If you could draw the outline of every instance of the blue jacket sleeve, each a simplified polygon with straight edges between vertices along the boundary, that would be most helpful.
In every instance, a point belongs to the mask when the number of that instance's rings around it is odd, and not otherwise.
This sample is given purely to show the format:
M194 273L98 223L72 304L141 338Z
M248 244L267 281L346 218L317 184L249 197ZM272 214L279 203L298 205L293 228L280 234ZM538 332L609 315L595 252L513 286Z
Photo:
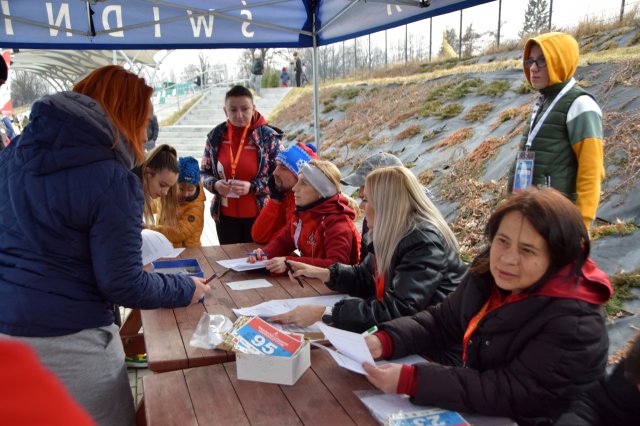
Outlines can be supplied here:
M190 278L186 276L150 273L143 270L141 250L142 243L141 234L141 223L143 202L141 189L131 173L126 182L117 179L102 195L94 209L90 232L90 246L93 267L97 284L106 299L116 304L134 308L150 309L162 307L170 308L189 305L196 287Z

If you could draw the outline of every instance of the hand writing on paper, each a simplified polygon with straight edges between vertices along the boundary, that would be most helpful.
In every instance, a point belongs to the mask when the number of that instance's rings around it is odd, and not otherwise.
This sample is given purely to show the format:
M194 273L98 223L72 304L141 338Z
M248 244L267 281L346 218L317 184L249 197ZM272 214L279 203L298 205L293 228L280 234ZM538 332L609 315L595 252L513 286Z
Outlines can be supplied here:
M248 255L248 260L247 258L248 263L254 263L257 261L266 260L267 258L267 254L262 251L262 249L258 248L252 252L253 254Z
M269 272L273 273L282 274L288 271L285 263L286 257L275 257L265 261L265 266Z
M375 386L386 393L396 394L402 368L402 364L386 364L379 366L371 365L367 363L363 363L363 367L367 374L366 378Z
M292 278L304 276L304 277L315 278L320 280L324 282L328 282L330 278L330 272L328 268L323 268L295 261L289 260L288 262L294 272L292 275Z
M197 277L191 277L191 278L195 285L195 290L190 304L196 304L202 299L210 292L210 287L204 283L204 279Z
M231 189L231 191L238 195L238 196L242 196L248 194L250 191L250 182L248 181L236 180L233 180L229 181Z
M214 185L215 190L223 197L226 197L231 190L231 186L229 182L223 179L219 179L221 180L216 181Z
M293 325L299 327L307 327L322 319L322 316L325 310L325 307L320 305L301 305L286 313L273 316L267 319L271 321L285 325Z
M377 336L373 335L365 336L365 342L367 346L370 351L373 358L378 359L382 356L382 345L380 340Z

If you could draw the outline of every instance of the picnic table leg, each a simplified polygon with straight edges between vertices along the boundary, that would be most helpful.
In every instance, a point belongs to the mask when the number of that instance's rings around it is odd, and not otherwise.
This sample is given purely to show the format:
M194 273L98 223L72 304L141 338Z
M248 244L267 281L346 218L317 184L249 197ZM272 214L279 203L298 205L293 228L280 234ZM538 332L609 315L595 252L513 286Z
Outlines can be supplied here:
M144 335L140 331L142 326L140 309L133 309L120 329L120 334L125 354L128 356L137 356L135 355L146 353L144 338Z

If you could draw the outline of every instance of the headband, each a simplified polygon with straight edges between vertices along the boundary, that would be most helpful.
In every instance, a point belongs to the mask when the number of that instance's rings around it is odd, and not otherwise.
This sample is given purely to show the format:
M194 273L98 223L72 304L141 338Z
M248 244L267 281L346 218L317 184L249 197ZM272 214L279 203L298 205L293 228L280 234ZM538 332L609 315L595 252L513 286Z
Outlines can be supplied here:
M334 195L338 192L335 186L320 169L307 163L306 163L299 168L299 173L303 174L307 180L320 194L323 198L328 198Z

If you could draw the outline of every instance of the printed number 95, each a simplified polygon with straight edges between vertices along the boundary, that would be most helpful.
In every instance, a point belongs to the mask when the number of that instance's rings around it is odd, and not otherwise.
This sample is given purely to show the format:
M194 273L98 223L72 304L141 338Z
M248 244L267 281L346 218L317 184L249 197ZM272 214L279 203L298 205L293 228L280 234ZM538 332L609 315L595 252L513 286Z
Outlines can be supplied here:
M256 335L252 338L251 342L254 346L258 347L264 354L270 355L274 353L277 348L275 344L267 340L264 336L260 335Z

